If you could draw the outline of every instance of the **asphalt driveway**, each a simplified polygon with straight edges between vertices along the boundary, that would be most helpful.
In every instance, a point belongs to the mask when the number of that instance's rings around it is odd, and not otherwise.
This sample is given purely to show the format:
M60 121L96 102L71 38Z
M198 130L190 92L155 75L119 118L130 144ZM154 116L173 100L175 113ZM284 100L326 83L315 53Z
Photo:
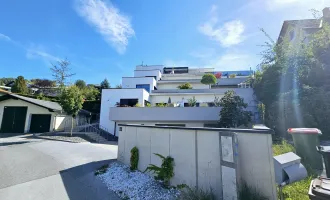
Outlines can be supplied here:
M117 145L107 145L87 143L76 143L42 140L25 143L19 142L12 145L0 146L0 200L64 200L69 199L73 200L92 199L90 200L107 199L115 200L119 199L113 192L109 191L103 183L94 176L94 171L101 166L110 162L117 157Z

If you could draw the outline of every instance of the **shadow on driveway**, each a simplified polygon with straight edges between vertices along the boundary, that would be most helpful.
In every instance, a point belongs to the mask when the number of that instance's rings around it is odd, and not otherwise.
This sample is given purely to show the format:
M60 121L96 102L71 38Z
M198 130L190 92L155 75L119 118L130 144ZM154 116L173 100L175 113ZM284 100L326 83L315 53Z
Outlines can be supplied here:
M115 193L108 189L104 183L100 179L93 174L97 169L106 164L110 164L112 162L116 160L114 159L111 160L105 160L94 162L89 163L71 168L61 171L60 172L61 177L66 190L68 196L70 200L79 200L86 199L101 200L108 199L115 200L120 199Z
M30 143L27 141L21 141L19 142L0 142L0 146L17 145L20 144Z

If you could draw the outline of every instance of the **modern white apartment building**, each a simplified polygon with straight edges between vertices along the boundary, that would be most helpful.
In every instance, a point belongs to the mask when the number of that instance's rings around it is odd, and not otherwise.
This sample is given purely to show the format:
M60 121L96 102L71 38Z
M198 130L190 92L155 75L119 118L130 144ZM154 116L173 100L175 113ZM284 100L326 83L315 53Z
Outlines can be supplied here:
M252 88L247 83L248 77L253 75L253 71L241 71L221 72L222 76L217 79L217 83L211 86L202 84L201 81L202 77L205 73L220 74L212 68L167 67L160 65L155 65L151 66L136 66L134 73L134 77L122 77L122 89L106 89L102 90L102 94L100 120L100 127L113 134L118 136L118 130L117 125L126 123L133 124L168 126L202 127L215 125L219 120L220 107L214 107L214 102L215 98L222 98L227 90L234 90L237 94L241 96L248 105L248 109L254 113L253 121L258 123L257 103ZM178 89L178 86L189 82L193 89ZM197 102L195 107L190 107L188 101L194 97ZM229 78L230 74L235 74L237 77ZM165 103L167 107L157 107Z

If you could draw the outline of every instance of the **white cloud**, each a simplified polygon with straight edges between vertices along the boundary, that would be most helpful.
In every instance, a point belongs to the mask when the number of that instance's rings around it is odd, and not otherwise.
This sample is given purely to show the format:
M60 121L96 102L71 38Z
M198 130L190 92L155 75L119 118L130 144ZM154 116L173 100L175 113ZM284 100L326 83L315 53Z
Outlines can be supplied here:
M128 44L128 39L136 34L131 26L130 21L128 17L120 13L120 11L109 2L108 3L104 1L100 0L77 0L75 8L78 14L82 17L93 27L102 35L106 42L112 46L120 53L124 53Z
M4 34L0 33L0 39L7 40L7 41L11 41L11 38L8 36Z
M227 22L222 25L219 25L217 15L217 7L213 6L212 5L211 11L211 15L210 19L203 24L198 27L199 31L210 38L211 39L220 42L221 46L228 47L241 43L245 38L243 35L245 28L244 24L239 20L235 20Z

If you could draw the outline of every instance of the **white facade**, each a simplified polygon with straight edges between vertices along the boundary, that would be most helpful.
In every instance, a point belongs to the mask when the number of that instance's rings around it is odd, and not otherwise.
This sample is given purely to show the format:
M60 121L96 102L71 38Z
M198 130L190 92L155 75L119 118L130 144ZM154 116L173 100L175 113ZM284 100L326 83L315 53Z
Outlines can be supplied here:
M156 81L154 77L123 77L122 80L122 88L128 88L130 89L139 87L137 86L139 85L149 85L150 90L147 92L151 92L156 86Z
M138 124L155 124L159 123L168 124L184 124L186 127L195 125L202 126L206 123L216 123L219 119L218 111L215 107L212 120L203 120L195 121L193 113L186 115L184 110L179 112L172 107L189 107L188 103L190 99L195 98L197 101L197 107L210 107L216 98L222 98L227 90L234 90L239 96L243 97L248 106L248 110L252 110L253 114L257 112L255 99L252 88L239 88L241 83L245 84L246 78L241 76L223 81L219 79L217 83L211 88L207 85L201 83L202 76L206 73L215 73L213 68L199 68L177 67L165 67L160 64L155 66L136 66L134 73L134 77L122 77L122 89L108 89L102 90L101 110L100 123L100 127L113 134L117 135L118 131L117 129L118 123L135 122ZM145 101L154 107L161 103L171 103L171 108L166 108L154 114L159 115L166 115L166 113L173 113L167 116L166 120L161 117L154 117L150 119L144 115L148 115L147 110L143 108L136 110L131 110L127 108L109 109L113 107L145 107ZM190 83L193 89L178 89L178 86L186 83ZM138 100L138 105L132 104ZM174 115L183 115L181 116L172 116ZM116 104L118 101L120 105Z
M100 128L101 128L111 133L114 133L115 122L110 120L110 108L112 107L116 107L117 101L119 104L121 99L138 99L138 103L142 106L144 106L144 100L148 101L149 97L149 93L144 89L140 88L134 88L130 89L126 88L128 89L103 89L102 92L101 102L100 123Z
M161 79L162 77L161 71L157 69L153 70L134 70L134 77L147 77L145 76L155 77L157 81Z

